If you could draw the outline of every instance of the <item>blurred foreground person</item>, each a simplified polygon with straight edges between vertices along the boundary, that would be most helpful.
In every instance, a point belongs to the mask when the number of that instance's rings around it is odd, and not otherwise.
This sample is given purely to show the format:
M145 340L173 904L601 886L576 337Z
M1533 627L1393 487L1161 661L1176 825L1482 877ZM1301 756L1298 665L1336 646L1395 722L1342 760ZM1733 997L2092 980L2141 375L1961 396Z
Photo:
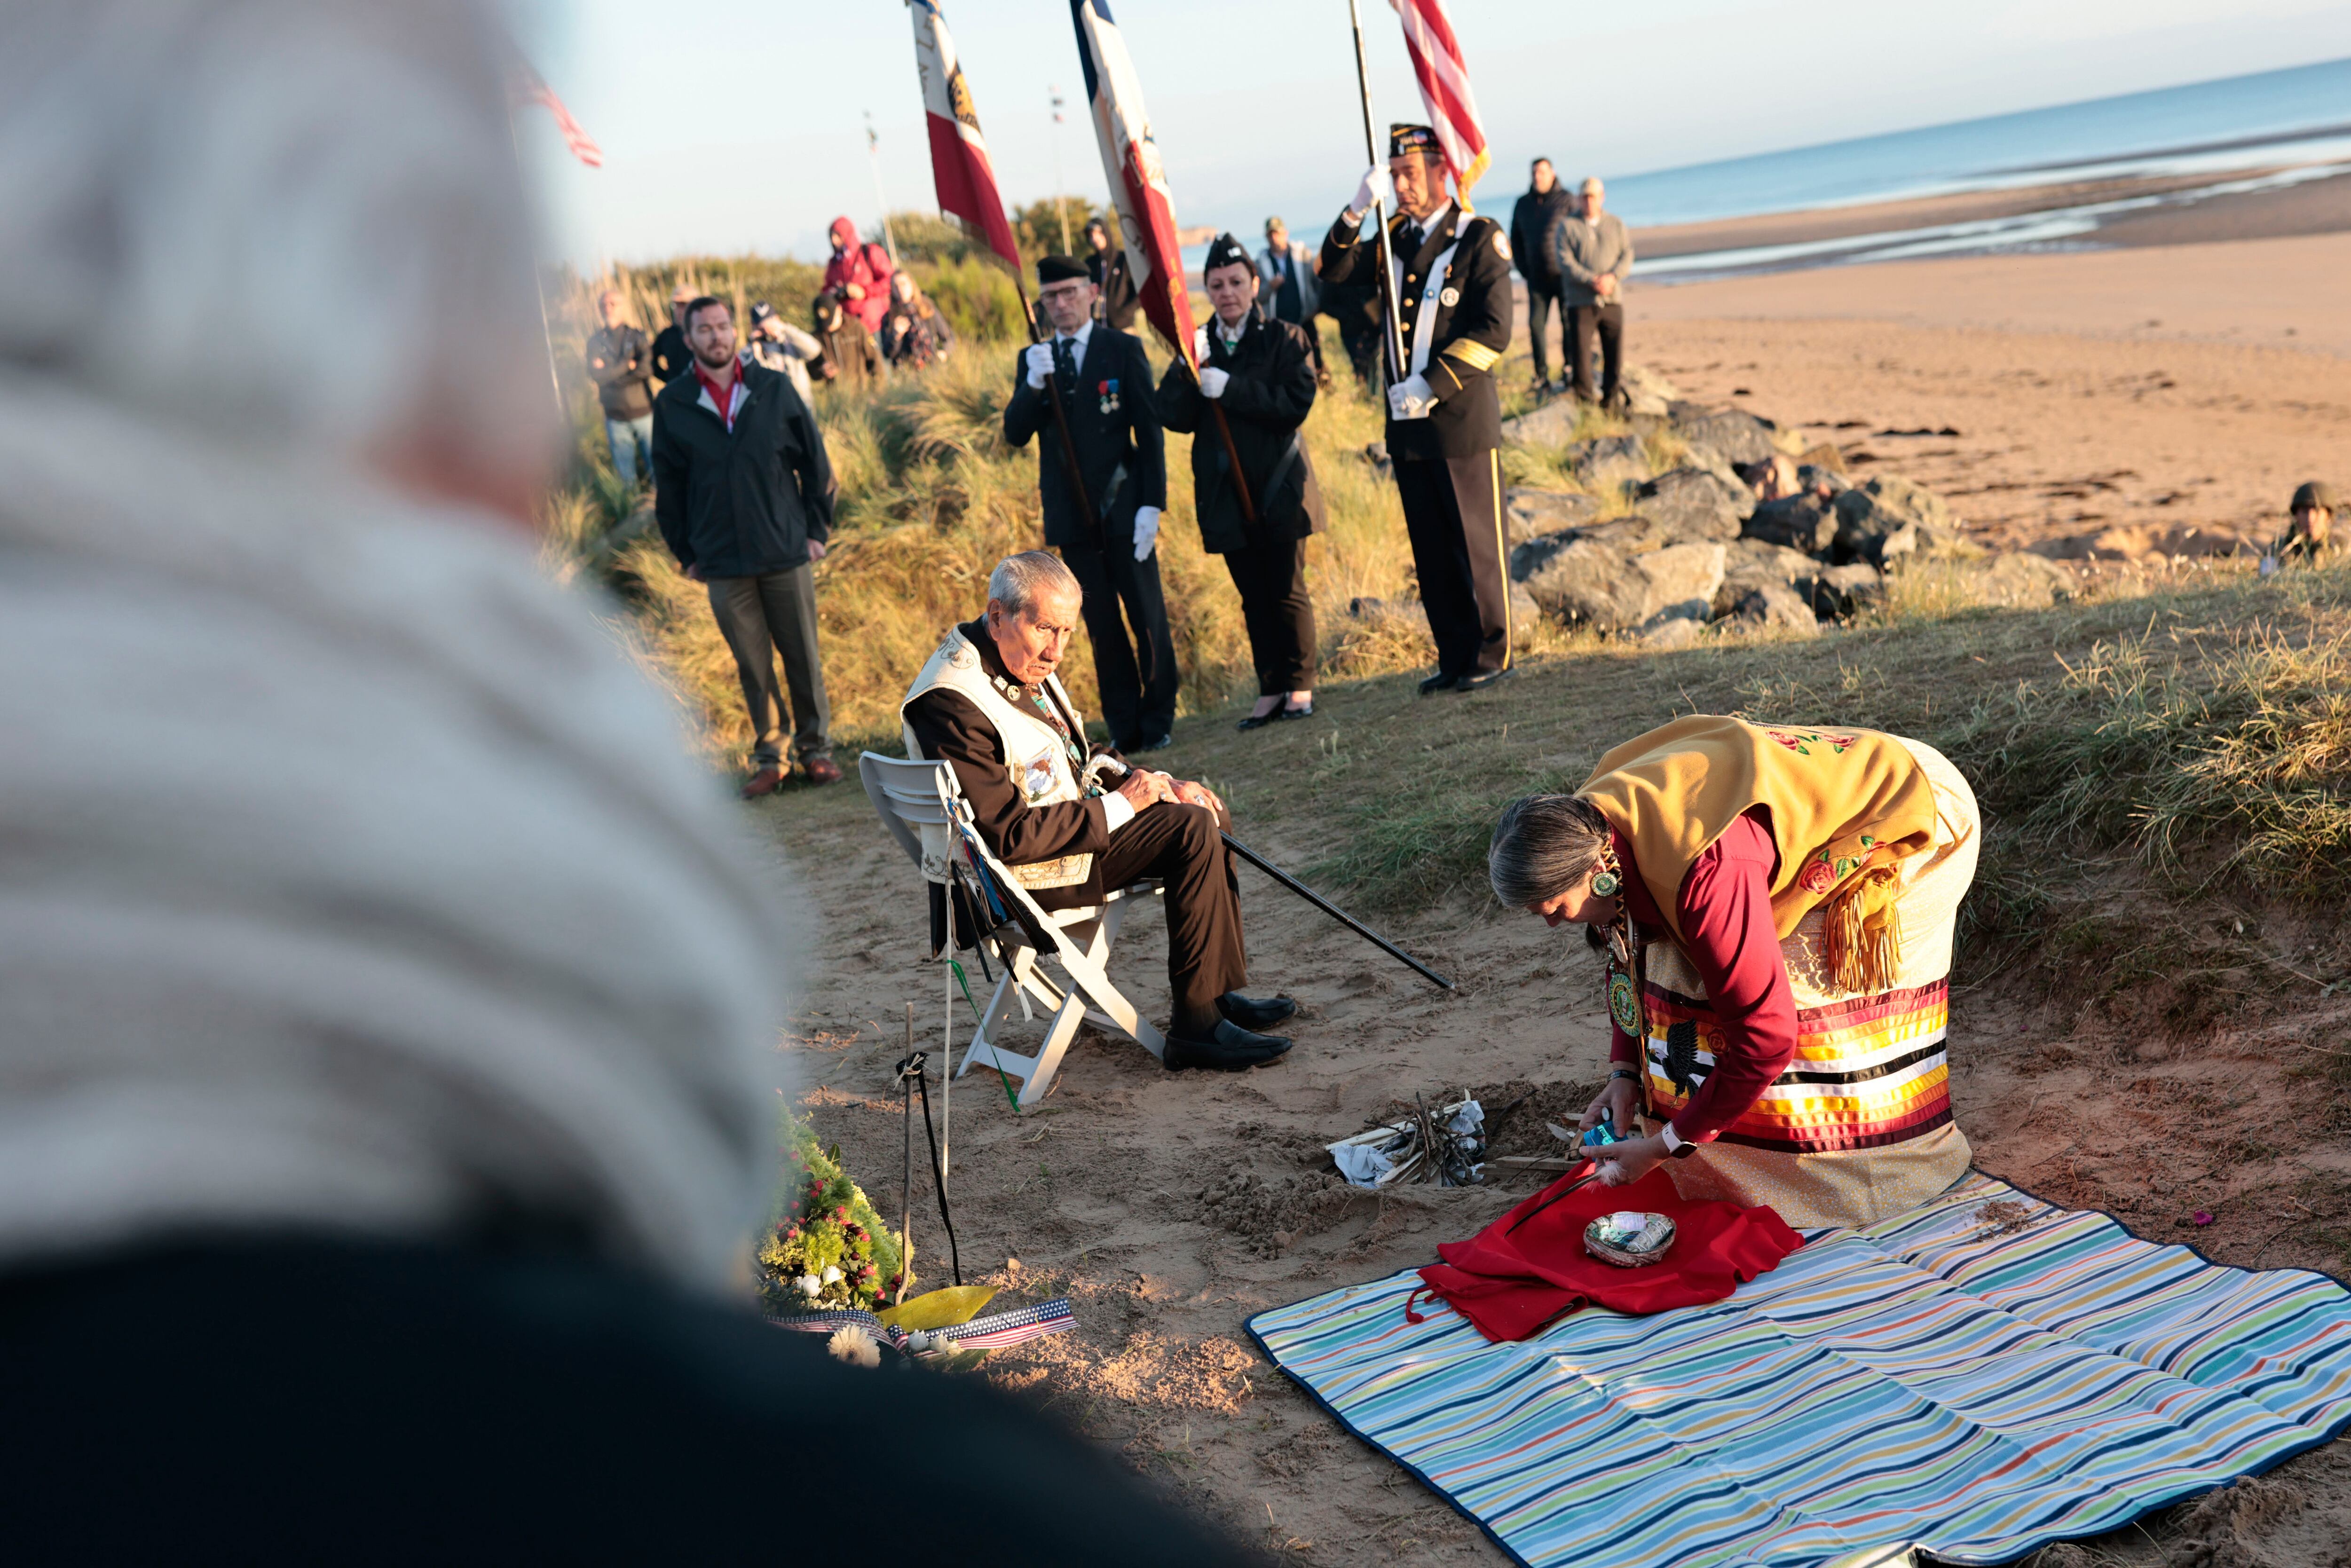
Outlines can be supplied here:
M841 778L831 756L829 703L823 681L812 564L826 555L835 488L820 427L787 379L738 350L730 309L725 301L703 296L686 308L688 340L697 358L692 376L665 387L655 406L653 453L657 519L664 540L688 579L706 584L713 616L733 655L754 738L750 777L739 791L746 800L774 793L785 777L781 741L788 688L795 752L809 780L822 786ZM777 683L779 655L785 682Z
M500 68L509 46L482 10L450 1L22 0L0 12L0 1515L12 1563L744 1562L772 1552L778 1477L844 1519L887 1519L892 1549L957 1563L1236 1561L1108 1459L967 1381L844 1366L737 1305L745 1245L775 1184L776 1047L790 950L777 867L736 831L666 700L599 620L614 608L539 571L530 521L555 444ZM991 1463L893 1472L909 1434ZM203 328L156 334L193 291L208 301ZM1007 1496L995 1466L1055 1480L1033 1499Z
M1180 362L1172 363L1160 382L1158 400L1165 428L1194 435L1191 451L1196 511L1205 551L1222 556L1241 600L1260 695L1242 730L1311 716L1315 643L1312 605L1304 582L1306 539L1324 526L1322 498L1299 432L1317 396L1317 372L1302 327L1259 314L1260 271L1235 237L1224 234L1212 242L1204 262L1203 283L1215 316L1210 325L1195 329L1198 376ZM1251 503L1247 512L1232 482L1230 460L1208 405L1222 410Z
M2299 485L2289 503L2289 523L2286 532L2274 542L2260 565L2261 575L2267 576L2287 564L2321 565L2335 559L2341 546L2331 536L2336 500L2332 486L2314 480Z
M598 389L611 458L616 473L624 484L634 485L641 476L649 476L647 459L652 430L652 412L650 350L643 333L628 319L625 299L617 290L607 289L600 296L599 308L603 326L588 339L584 350L589 372Z

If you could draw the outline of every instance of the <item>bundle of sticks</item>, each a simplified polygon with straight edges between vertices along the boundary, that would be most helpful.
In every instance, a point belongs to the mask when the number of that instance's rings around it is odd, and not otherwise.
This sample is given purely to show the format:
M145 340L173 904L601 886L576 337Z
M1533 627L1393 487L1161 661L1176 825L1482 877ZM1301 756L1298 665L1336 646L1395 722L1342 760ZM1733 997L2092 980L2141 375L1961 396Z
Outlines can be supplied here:
M1402 1114L1391 1120L1374 1123L1364 1131L1327 1145L1334 1162L1352 1185L1377 1189L1407 1183L1459 1186L1482 1185L1489 1126L1482 1106L1465 1091L1433 1106L1417 1092L1410 1102L1393 1100L1390 1104ZM1515 1100L1492 1119L1497 1123L1518 1106Z

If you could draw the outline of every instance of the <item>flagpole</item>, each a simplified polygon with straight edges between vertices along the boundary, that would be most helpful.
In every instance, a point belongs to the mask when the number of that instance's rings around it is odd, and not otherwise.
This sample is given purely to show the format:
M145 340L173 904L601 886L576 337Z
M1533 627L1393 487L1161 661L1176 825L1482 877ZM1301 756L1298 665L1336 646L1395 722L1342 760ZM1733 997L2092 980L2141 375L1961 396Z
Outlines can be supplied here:
M893 269L900 266L900 259L889 217L889 213L878 161L878 139L869 109L864 115L869 148L869 160L876 192L881 223Z
M1375 199L1373 209L1376 231L1387 329L1384 334L1390 385L1405 378L1405 370L1400 330L1400 309L1384 204ZM1358 77L1367 160L1374 168L1382 162L1368 86L1368 75L1360 16L1360 0L1349 0Z

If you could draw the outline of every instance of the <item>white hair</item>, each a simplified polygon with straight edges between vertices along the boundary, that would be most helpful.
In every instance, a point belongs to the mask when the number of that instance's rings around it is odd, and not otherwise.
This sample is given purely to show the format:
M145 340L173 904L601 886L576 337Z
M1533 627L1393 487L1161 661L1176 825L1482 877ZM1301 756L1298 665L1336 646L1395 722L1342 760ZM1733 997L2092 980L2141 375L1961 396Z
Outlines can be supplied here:
M1059 558L1046 551L1026 551L1005 559L992 570L987 586L988 598L1014 615L1028 612L1039 598L1048 593L1081 595L1081 585L1071 571Z
M554 418L534 297L530 227L499 75L510 47L491 15L471 0L12 0L0 33L0 359L242 444L287 444L311 458L356 465L400 453L456 473L502 473L550 454Z

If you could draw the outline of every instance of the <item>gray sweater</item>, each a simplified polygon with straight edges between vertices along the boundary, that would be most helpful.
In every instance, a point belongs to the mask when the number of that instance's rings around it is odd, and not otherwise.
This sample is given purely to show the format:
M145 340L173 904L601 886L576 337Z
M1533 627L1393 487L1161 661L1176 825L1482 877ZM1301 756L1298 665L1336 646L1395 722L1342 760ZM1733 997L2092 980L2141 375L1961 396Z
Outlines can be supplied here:
M1604 211L1596 225L1577 214L1561 218L1554 228L1554 247L1559 260L1562 300L1569 307L1587 306L1599 302L1593 286L1600 275L1614 274L1620 283L1620 292L1610 297L1610 302L1622 302L1621 285L1634 268L1634 248L1625 224L1613 213Z

